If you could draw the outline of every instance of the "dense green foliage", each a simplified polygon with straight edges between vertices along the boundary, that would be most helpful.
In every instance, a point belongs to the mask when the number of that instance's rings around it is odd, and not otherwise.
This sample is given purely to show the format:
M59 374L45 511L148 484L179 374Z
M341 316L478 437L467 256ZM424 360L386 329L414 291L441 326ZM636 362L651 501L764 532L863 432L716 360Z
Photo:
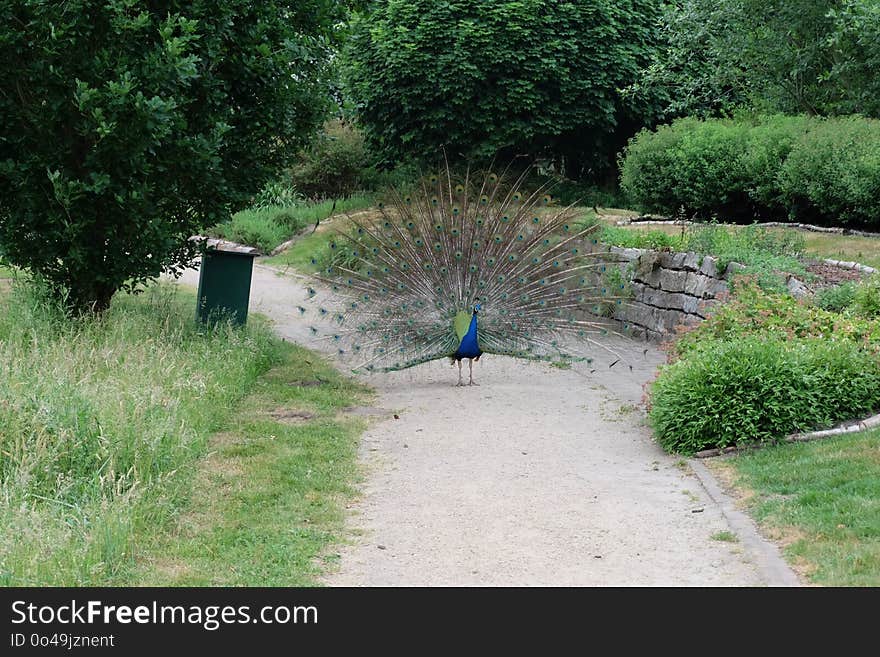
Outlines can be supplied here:
M824 289L817 293L815 299L816 305L822 309L845 313L850 316L856 316L869 318L880 317L880 274L876 274L857 283L852 281Z
M224 425L236 400L251 390L257 377L277 360L280 343L265 326L253 321L244 331L222 325L207 333L193 321L195 298L179 296L169 289L156 288L136 298L120 294L103 317L66 318L61 310L30 287L19 286L0 300L0 467L0 585L92 585L112 583L132 564L132 536L139 531L155 532L159 524L170 519L189 481L192 464L203 452L207 436Z
M543 155L563 164L568 178L582 177L602 168L628 135L641 124L650 107L622 101L618 89L633 82L656 46L654 25L662 3L655 0L586 0L562 3L549 0L507 0L496 2L409 0L381 0L355 20L346 54L348 84L362 124L372 145L390 162L413 156L435 161L441 144L454 161L463 156L491 157L497 153Z
M820 309L836 312L840 312L852 305L855 294L856 284L853 280L841 284L821 289L815 295L814 302Z
M864 317L875 318L880 318L880 274L875 274L860 283L856 288L854 292L853 301L850 307L853 313Z
M662 368L656 381L652 385L649 417L661 444L670 451L689 453L703 449L766 440L777 440L789 433L823 428L880 409L880 321L829 312L784 295L766 294L753 282L741 279L734 299L695 329L682 335L673 346L674 362Z
M800 117L771 116L730 120L681 119L652 131L643 131L630 141L621 160L621 187L630 199L644 210L670 213L682 212L702 219L716 215L726 219L745 220L776 218L788 218L801 221L880 226L880 121L856 117L823 119Z
M352 126L343 122L334 121L326 125L324 130L313 141L310 145L299 154L290 172L291 185L300 193L314 200L344 198L359 190L364 189L370 166L369 156L362 134Z
M790 341L749 335L736 341L710 341L681 361L665 366L652 388L651 423L660 444L669 451L688 454L703 449L779 439L790 433L828 427L837 422L865 415L880 407L880 360L853 344L811 340Z
M0 246L10 261L42 276L77 309L105 309L116 289L133 286L189 259L194 248L186 240L201 228L220 221L278 171L316 125L329 101L321 79L333 22L340 4L326 0L249 2L240 0L153 3L13 0L5 2L0 37L0 211Z
M762 111L830 115L857 113L880 118L880 78L875 74L880 66L880 5L874 0L685 0L668 4L661 23L666 47L659 49L643 77L629 91L635 96L664 97L666 115L728 113L740 106Z

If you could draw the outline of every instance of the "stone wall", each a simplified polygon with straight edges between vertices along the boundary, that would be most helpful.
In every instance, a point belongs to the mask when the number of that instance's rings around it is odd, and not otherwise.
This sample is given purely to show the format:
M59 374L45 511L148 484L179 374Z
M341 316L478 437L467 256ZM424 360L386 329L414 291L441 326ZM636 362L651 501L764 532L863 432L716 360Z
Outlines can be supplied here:
M722 271L718 270L716 258L692 253L660 252L640 249L612 247L612 251L618 258L626 278L630 280L632 298L622 304L613 315L615 319L627 325L628 332L635 337L643 337L653 341L660 341L674 332L676 326L698 323L704 319L721 297L729 292L729 278L744 268L739 263L731 263Z

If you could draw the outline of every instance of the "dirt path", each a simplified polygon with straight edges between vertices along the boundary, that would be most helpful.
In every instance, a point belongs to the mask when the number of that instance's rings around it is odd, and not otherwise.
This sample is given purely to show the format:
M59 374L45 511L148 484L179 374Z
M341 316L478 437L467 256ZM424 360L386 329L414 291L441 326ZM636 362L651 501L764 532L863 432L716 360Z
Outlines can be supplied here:
M401 372L371 377L368 382L378 390L382 418L363 437L360 453L365 473L363 495L350 511L351 541L341 548L337 569L325 577L328 585L498 585L729 586L790 585L798 583L772 546L757 535L752 524L734 513L714 481L705 488L688 463L665 454L651 439L640 408L642 384L651 378L662 354L643 344L621 342L618 346L635 368L606 367L613 357L601 358L592 374L585 364L567 370L488 355L474 367L479 387L454 388L457 372L443 361ZM257 265L252 286L251 308L273 318L280 335L318 349L295 309L305 296L300 280ZM194 285L198 273L189 271L183 281Z

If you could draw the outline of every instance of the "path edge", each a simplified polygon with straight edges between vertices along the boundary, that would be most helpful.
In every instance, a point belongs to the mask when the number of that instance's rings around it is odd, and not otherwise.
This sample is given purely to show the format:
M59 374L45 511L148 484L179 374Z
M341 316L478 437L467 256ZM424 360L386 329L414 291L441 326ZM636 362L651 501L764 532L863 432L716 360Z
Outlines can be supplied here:
M694 459L689 459L688 464L709 496L720 509L722 514L739 538L746 552L756 565L766 585L773 587L799 587L803 585L799 578L782 556L778 547L760 534L754 521L743 512L736 508L733 499L724 492L715 478L704 464Z

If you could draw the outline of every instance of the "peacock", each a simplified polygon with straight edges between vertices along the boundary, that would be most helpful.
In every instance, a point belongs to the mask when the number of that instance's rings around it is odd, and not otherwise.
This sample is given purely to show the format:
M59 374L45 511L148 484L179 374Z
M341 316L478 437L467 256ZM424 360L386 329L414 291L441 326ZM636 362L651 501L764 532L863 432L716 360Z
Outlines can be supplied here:
M464 385L462 362L468 360L469 385L474 385L473 364L485 354L553 361L591 360L594 347L614 352L603 337L618 332L609 320L614 304L622 304L624 284L610 254L595 237L598 225L581 222L571 206L558 207L547 186L525 191L527 170L508 179L508 171L462 172L459 176L447 165L438 173L425 176L408 190L393 190L372 218L351 218L346 227L337 231L325 252L311 259L318 271L307 294L319 303L318 314L325 319L326 335L342 358L354 359L353 371L396 371L445 357L458 366L458 386ZM312 333L323 332L313 325Z

